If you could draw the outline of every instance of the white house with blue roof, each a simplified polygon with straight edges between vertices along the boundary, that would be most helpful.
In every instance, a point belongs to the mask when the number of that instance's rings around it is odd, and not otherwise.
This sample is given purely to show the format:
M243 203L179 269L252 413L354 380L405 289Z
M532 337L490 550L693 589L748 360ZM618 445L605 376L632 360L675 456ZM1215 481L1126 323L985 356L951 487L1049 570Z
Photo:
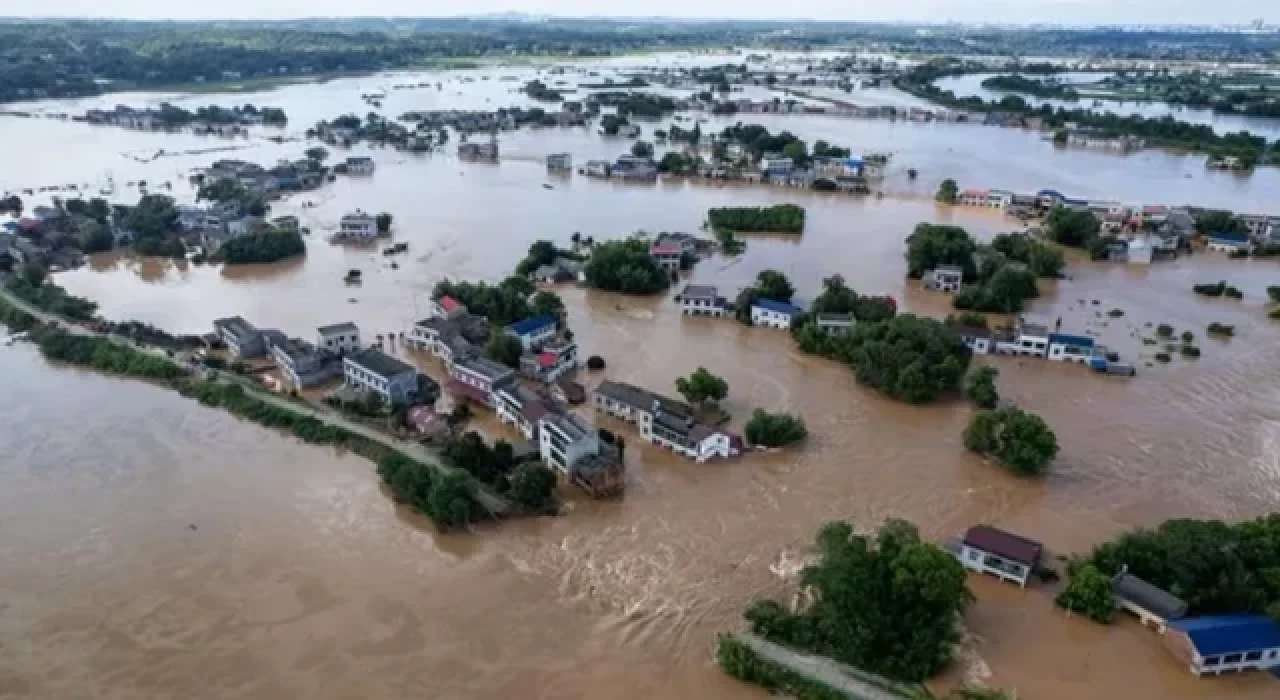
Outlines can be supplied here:
M754 301L751 307L751 319L753 325L782 329L791 329L794 319L802 313L801 309L787 302L762 298Z
M1240 251L1250 251L1253 246L1249 236L1245 233L1212 232L1208 234L1206 246L1207 250L1230 253Z
M547 314L522 320L507 326L506 333L520 340L525 351L532 351L550 340L555 336L557 327L557 320L555 316Z
M1237 672L1280 668L1280 625L1265 615L1247 614L1231 614L1170 620L1164 638L1174 656L1188 665L1189 670L1197 676L1208 674L1218 675L1225 672Z
M1048 359L1057 361L1087 363L1094 354L1096 346L1094 339L1086 336L1058 333L1050 333L1048 339Z

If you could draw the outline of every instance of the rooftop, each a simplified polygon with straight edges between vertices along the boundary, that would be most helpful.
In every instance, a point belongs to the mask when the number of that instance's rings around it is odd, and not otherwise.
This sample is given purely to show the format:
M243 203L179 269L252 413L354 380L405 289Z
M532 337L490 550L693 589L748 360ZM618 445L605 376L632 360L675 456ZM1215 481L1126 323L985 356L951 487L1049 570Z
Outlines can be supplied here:
M358 333L358 328L356 324L352 322L343 322L319 327L318 331L320 335L325 336L339 334L354 333Z
M227 331L241 341L248 339L252 336L258 334L259 330L242 317L237 316L214 320L215 329Z
M416 369L400 360L390 356L375 348L368 348L357 353L347 356L345 361L378 376L387 378L411 372L416 374Z
M552 413L545 416L542 420L575 441L586 439L594 435L595 429L580 417L571 413Z
M856 320L854 314L850 313L819 313L816 317L819 325L828 324L843 324L852 323Z
M509 367L484 357L476 357L454 364L457 368L479 375L491 381L513 373L513 370Z
M596 393L616 401L644 411L653 411L656 402L662 409L671 412L690 414L691 410L687 404L660 395L642 388L630 384L605 380L596 388Z
M1207 235L1210 240L1216 240L1233 242L1238 243L1246 243L1248 240L1248 236L1243 233L1214 232Z
M557 320L555 316L548 314L522 320L508 326L507 330L521 336L530 334L556 324Z
M801 309L787 302L770 299L761 298L756 300L753 305L773 312L782 313L794 316L801 313Z
M1030 565L1037 564L1043 550L1043 544L988 525L977 525L968 530L963 539L964 543L975 548L1015 561Z
M1022 323L1019 327L1019 332L1023 335L1039 337L1047 337L1049 334L1047 326L1034 323Z
M1185 633L1201 656L1212 656L1227 653L1252 651L1261 649L1280 648L1280 626L1264 615L1234 614L1201 617L1170 621L1169 626Z
M463 307L463 305L453 297L447 295L439 298L437 302L444 311L448 313L451 313Z
M934 269L934 273L939 272L951 274L963 274L963 268L956 265L939 265Z
M1082 347L1093 347L1095 343L1093 338L1086 336L1068 334L1052 333L1049 336L1049 343L1060 343L1066 345Z
M1113 592L1116 597L1128 600L1153 613L1167 620L1174 620L1185 616L1188 607L1185 602L1169 593L1137 577L1127 573L1121 573L1114 578L1112 584Z
M681 299L710 299L714 300L718 295L718 288L710 285L687 285L680 293Z
M992 332L988 329L975 326L953 326L954 330L963 337L968 338L988 338L992 337Z

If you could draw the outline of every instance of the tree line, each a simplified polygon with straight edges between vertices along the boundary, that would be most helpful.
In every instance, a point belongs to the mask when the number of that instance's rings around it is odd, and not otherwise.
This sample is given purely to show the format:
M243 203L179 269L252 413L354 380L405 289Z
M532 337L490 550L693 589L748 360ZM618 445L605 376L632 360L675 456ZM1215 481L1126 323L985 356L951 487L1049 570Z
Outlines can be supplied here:
M727 207L713 208L708 211L708 221L711 229L726 229L739 232L774 232L797 233L803 232L805 224L805 208L792 204L783 204L766 207Z

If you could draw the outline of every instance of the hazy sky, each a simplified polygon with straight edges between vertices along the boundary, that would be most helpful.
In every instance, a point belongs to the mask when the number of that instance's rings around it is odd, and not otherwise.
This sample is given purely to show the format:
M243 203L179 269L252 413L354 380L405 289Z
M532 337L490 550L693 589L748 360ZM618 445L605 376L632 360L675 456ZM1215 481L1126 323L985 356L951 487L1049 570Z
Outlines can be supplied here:
M499 12L519 12L568 16L647 16L748 19L785 17L823 19L994 22L1020 23L1045 22L1080 24L1105 23L1150 24L1197 23L1242 23L1258 18L1280 23L1280 0L891 0L644 0L634 3L610 3L593 0L352 0L218 0L214 2L149 0L0 0L0 16L69 16L200 19L205 18L288 18L330 16L437 16L472 15Z

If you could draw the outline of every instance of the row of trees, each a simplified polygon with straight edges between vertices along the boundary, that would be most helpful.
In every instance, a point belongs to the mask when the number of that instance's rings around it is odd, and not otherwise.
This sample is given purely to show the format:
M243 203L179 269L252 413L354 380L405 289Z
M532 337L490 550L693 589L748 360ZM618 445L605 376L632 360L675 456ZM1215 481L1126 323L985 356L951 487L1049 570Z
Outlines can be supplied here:
M725 229L741 232L774 232L801 233L805 228L805 208L792 204L782 204L766 207L731 207L713 208L708 211L708 221L712 229Z
M166 127L180 127L196 122L219 124L246 124L259 119L265 125L282 126L287 123L287 116L283 109L272 107L260 107L250 104L228 108L215 105L204 106L191 111L163 101L155 110L156 118Z

